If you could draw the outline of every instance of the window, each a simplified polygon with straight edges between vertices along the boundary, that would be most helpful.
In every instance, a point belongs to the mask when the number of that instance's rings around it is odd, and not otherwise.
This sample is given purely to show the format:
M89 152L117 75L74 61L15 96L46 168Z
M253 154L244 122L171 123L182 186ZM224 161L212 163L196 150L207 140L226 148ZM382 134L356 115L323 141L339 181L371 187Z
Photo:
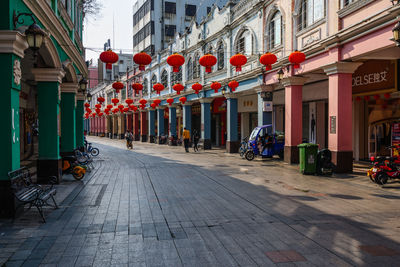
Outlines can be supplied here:
M146 79L145 78L143 82L143 86L142 95L144 96L148 95L148 80Z
M194 5L186 4L185 7L185 15L188 16L195 16L196 14L196 5Z
M157 76L155 75L153 75L151 81L151 90L153 93L153 90L154 92L153 85L157 83Z
M193 65L192 58L190 58L188 59L187 68L187 80L192 80L193 78Z
M199 61L200 57L198 53L197 52L194 58L193 67L193 79L196 79L200 77L200 68Z
M218 44L217 53L217 57L218 63L217 61L218 67L217 65L218 70L220 70L224 69L225 62L224 45L222 41Z
M268 45L269 49L271 49L280 46L282 43L282 18L281 14L278 10L273 16L270 21L268 25L268 38L269 42Z
M243 53L241 54L251 55L252 53L252 38L251 34L249 30L244 30L238 37L236 40L235 47L236 53Z
M176 14L176 3L172 2L165 2L165 13L172 14Z
M325 16L325 0L305 0L301 2L300 10L298 20L298 30L301 30L307 27L324 18Z
M165 36L173 37L175 35L176 27L175 25L165 25Z
M164 87L165 88L169 87L168 86L168 72L165 70L163 70L161 76L161 83Z
M341 6L342 8L349 5L350 4L358 0L341 0L341 4L342 2Z
M171 72L171 85L173 85L177 83L181 83L182 81L182 68L180 68L179 72L175 73L177 72Z

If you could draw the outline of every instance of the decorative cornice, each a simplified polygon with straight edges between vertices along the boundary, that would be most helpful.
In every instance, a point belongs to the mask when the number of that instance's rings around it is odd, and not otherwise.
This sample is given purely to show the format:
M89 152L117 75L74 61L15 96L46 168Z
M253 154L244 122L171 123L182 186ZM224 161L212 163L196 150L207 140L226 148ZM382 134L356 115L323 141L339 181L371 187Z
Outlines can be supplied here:
M76 83L62 83L60 87L61 87L61 92L64 93L73 93L77 94L78 86L78 84Z
M81 93L77 93L76 97L77 101L85 101L86 98L85 95L84 95Z
M23 0L27 7L30 9L43 25L51 34L59 44L63 44L63 48L68 57L74 62L79 70L84 76L88 76L88 70L84 58L80 55L78 50L66 31L57 17L54 12L45 0Z
M24 57L24 51L29 47L27 42L25 36L17 31L0 31L0 53L12 53L22 58Z
M329 76L330 75L341 73L345 73L350 74L354 73L357 68L364 63L360 62L335 62L335 63L327 65L322 67L323 68L325 73Z
M202 103L213 103L211 102L215 99L211 98L203 98L199 99L199 102Z
M283 78L281 82L284 87L291 86L300 86L304 85L307 79L307 78L299 76L292 76L284 78Z
M56 82L61 83L62 81L63 76L64 78L65 72L60 68L35 68L33 69L32 70L32 74L34 75L35 81L42 82Z

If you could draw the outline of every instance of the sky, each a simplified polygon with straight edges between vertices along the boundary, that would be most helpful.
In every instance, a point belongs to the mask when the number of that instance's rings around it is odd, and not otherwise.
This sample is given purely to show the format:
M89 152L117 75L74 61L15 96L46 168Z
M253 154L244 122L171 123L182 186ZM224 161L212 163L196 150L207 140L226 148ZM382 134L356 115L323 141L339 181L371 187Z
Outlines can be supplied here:
M97 65L97 60L100 54L103 50L104 43L109 39L111 39L111 45L114 51L118 53L120 49L124 49L123 52L132 53L131 51L133 47L132 35L133 27L132 25L133 21L133 5L137 0L97 0L102 4L102 8L99 14L94 16L94 15L86 16L84 24L84 30L83 43L86 48L86 60L93 59L93 63ZM114 18L114 30L115 40L113 40L113 16Z

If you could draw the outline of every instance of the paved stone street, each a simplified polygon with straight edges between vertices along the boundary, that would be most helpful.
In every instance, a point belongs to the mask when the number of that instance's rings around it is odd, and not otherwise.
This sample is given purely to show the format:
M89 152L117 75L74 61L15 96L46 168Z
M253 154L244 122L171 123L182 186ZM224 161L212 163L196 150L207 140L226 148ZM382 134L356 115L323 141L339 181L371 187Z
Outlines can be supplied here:
M384 188L372 184L366 176L315 177L300 175L295 168L276 160L269 160L249 162L236 155L231 155L219 150L185 154L183 148L134 143L133 151L126 150L124 141L89 137L101 151L95 163L96 169L80 182L68 177L58 188L57 198L61 207L57 210L46 209L47 224L42 224L37 211L33 208L15 221L0 220L0 265L13 266L228 266L400 266L400 183L389 184Z

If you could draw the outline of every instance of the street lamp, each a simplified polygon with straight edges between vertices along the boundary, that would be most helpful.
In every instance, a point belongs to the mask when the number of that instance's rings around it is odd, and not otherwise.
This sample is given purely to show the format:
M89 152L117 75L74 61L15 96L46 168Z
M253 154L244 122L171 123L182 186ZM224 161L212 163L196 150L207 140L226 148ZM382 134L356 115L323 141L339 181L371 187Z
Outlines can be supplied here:
M83 77L80 81L79 84L79 88L82 93L86 93L88 81Z
M88 102L91 102L92 98L92 96L89 92L86 97Z
M393 34L393 37L395 42L398 47L400 47L400 38L399 34L400 30L400 21L399 21L392 30Z
M224 86L221 90L222 95L225 97L226 91L226 87Z
M24 20L19 16L28 16L32 19L33 23L25 30L26 39L30 48L34 51L36 56L37 49L38 50L39 50L43 42L45 36L47 35L45 31L41 29L41 27L37 24L35 19L32 13L19 13L17 16L14 10L13 17L13 21L14 29L16 28L17 24L24 24Z
M284 73L282 67L277 73L278 77L278 79L279 83L283 78L284 76Z

